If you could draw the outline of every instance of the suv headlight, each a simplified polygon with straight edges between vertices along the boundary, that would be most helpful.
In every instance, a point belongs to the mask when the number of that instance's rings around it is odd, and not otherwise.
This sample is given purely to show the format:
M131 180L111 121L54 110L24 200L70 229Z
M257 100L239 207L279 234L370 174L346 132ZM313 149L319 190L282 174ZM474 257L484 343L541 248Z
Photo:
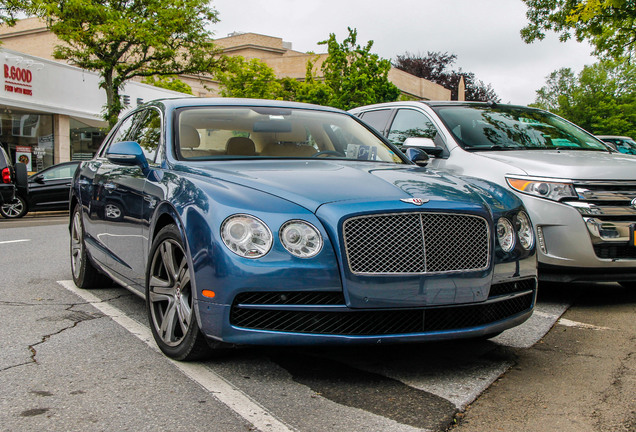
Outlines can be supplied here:
M520 245L526 250L530 250L534 245L534 234L531 222L529 216L523 210L517 214L515 221L515 225Z
M293 255L302 258L310 258L318 254L322 248L323 242L321 234L314 226L307 222L300 220L292 220L285 223L281 228L279 234L281 242L287 251Z
M555 201L560 201L567 198L578 198L578 197L571 182L555 181L551 179L539 179L517 178L507 177L506 179L510 187L519 192L538 197L549 199Z
M242 257L254 259L259 258L268 253L272 246L273 241L271 232L265 223L255 217L244 214L236 214L225 219L221 226L221 236L224 243L232 252Z

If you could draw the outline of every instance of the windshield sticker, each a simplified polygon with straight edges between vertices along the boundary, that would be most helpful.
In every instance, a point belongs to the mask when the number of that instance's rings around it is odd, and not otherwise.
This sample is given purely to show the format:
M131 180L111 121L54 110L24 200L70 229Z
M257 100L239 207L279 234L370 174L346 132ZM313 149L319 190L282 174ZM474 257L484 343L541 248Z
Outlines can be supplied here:
M377 160L377 148L373 146L353 144L347 144L346 154L347 158L361 160Z

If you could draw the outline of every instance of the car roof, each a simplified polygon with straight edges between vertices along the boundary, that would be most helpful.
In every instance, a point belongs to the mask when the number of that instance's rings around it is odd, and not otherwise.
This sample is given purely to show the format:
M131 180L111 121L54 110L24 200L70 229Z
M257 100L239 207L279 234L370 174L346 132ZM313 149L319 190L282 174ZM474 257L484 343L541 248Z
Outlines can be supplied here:
M372 108L389 108L393 106L410 106L427 105L431 107L456 106L459 107L499 107L514 108L536 110L540 109L522 105L504 104L493 102L455 101L440 101L418 100L416 101L397 101L371 105L355 108L349 111L356 112L362 109L366 110Z
M174 109L185 107L193 107L208 106L221 107L225 106L230 107L266 107L316 110L337 113L347 113L344 111L336 108L305 103L262 99L236 98L208 97L207 98L188 97L184 98L170 98L153 100L148 102L147 105L154 105L161 104L167 108Z
M623 136L605 135L596 135L596 138L603 139L617 139L632 140L632 138L627 136Z

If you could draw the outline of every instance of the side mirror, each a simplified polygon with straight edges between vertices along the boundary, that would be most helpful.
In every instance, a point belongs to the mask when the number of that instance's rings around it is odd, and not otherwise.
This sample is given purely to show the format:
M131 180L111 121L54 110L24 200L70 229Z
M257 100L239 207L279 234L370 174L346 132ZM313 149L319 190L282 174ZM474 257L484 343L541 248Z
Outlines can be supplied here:
M33 177L33 181L40 184L44 183L44 176L41 174L40 174Z
M408 148L404 150L404 151L408 159L415 163L416 165L421 166L426 166L429 161L429 157L427 153L422 150L418 148Z
M444 149L436 145L433 140L429 138L417 137L409 137L403 142L402 146L403 148L412 147L418 148L433 156L439 156L443 153Z
M107 151L105 157L111 162L117 164L131 166L139 166L145 174L149 169L149 165L141 147L137 142L131 141L125 141L123 142L118 142L111 145Z

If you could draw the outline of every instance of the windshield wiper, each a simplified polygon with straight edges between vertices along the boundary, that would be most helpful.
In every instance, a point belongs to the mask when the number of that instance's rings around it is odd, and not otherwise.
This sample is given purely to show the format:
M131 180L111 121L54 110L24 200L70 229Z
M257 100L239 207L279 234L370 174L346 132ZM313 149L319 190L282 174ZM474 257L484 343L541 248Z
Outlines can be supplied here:
M505 146L499 145L495 144L497 145L487 146L467 147L463 148L467 151L499 151L504 150L502 151L515 150L522 150L525 148L523 147L509 146Z

